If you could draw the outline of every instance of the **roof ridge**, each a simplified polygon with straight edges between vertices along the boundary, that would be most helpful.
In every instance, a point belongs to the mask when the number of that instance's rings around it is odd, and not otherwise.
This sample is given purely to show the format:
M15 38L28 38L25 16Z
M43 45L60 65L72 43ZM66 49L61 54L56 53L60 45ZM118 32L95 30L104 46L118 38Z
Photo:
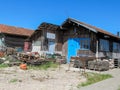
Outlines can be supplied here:
M24 36L23 35L25 36L29 36L35 31L30 29L24 28L13 26L2 24L0 24L0 32L3 33L15 35L19 35L22 36L20 35Z
M19 28L23 29L32 30L32 29L21 27L17 26L13 26L4 24L0 24L1 26L5 26L10 27Z
M93 25L86 23L82 22L72 18L69 18L65 21L69 20L77 23L82 24L86 26L94 29L99 32L113 36L119 38L119 37L114 34L112 34L112 33L102 29Z

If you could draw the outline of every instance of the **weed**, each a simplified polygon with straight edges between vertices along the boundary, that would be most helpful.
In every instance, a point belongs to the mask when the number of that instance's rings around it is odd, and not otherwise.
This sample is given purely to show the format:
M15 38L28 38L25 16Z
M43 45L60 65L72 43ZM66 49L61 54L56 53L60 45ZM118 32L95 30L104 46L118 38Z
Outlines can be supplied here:
M18 81L19 80L15 78L13 79L12 79L8 82L13 83L14 83Z
M4 68L9 67L7 64L0 64L0 68Z
M83 86L87 86L98 82L109 78L111 78L113 77L109 74L103 74L93 73L89 73L88 72L87 81L78 85L78 87Z
M41 69L46 70L49 68L57 68L58 66L59 65L52 62L46 62L45 64L39 65L33 66L35 65L29 65L28 68L30 69L37 70Z
M117 90L120 90L120 86L119 86Z

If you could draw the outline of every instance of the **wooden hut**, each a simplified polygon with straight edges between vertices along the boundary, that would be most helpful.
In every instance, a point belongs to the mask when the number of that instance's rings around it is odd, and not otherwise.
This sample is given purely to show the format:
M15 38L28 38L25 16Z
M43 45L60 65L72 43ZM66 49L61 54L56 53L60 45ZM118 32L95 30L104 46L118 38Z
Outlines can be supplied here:
M40 54L49 53L55 53L56 49L55 51L56 41L56 39L57 35L56 37L57 30L59 26L57 25L52 24L48 23L45 23L45 22L41 24L38 28L31 36L29 39L30 42L32 42L32 52L39 52Z
M44 53L48 52L51 53L60 53L67 58L67 62L70 62L70 58L73 56L82 56L89 57L94 56L97 58L103 58L101 57L108 58L120 58L120 38L116 35L114 35L106 31L93 26L79 21L71 18L67 18L60 26L48 23L42 23L38 28L31 36L30 38L29 38L32 43L32 47L33 45L32 51L36 51L41 53L45 52Z
M0 24L0 50L4 50L6 48L18 48L18 51L23 51L24 49L24 44L25 40L35 31L28 29L22 28L11 26Z
M95 55L97 59L98 58L103 58L101 57L108 58L120 58L120 38L116 35L114 35L106 31L93 26L87 24L71 18L68 18L61 26L61 28L63 32L62 37L63 35L63 40L62 51L63 53L66 57L69 63L71 56L84 56Z

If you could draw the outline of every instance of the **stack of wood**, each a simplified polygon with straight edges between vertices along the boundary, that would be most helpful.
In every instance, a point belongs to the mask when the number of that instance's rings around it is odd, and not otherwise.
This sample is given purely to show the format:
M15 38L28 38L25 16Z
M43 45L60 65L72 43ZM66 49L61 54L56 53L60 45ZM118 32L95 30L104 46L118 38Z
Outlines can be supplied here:
M35 52L31 52L27 53L21 53L18 55L20 60L23 62L26 62L27 64L36 65L40 65L48 61L46 58L40 57L39 53Z
M88 68L92 70L104 71L109 70L109 63L110 62L106 61L102 60L104 61L100 60L98 61L89 61L88 64Z
M74 66L77 67L88 68L88 61L92 61L96 58L94 56L92 57L81 57L83 56L79 57L75 56L77 57L71 57L71 60L75 61L74 62Z
M31 52L27 53L19 53L18 56L21 61L25 61L26 62L30 60L36 60L40 58L41 57L37 54L35 54Z
M16 49L12 48L7 48L5 53L7 54L5 55L15 55L17 53Z

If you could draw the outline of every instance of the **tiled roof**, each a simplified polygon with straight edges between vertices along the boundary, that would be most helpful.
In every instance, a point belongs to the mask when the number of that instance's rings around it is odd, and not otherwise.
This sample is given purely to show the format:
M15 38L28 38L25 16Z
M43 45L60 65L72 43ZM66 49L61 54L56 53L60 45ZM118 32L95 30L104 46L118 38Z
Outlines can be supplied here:
M3 33L15 35L25 36L29 36L35 31L32 30L23 28L11 26L0 24L0 33Z
M61 25L63 26L68 22L72 22L82 26L89 29L89 30L93 30L92 31L97 33L98 32L111 36L116 38L120 38L118 36L106 31L91 25L84 23L74 19L70 18L69 18Z

